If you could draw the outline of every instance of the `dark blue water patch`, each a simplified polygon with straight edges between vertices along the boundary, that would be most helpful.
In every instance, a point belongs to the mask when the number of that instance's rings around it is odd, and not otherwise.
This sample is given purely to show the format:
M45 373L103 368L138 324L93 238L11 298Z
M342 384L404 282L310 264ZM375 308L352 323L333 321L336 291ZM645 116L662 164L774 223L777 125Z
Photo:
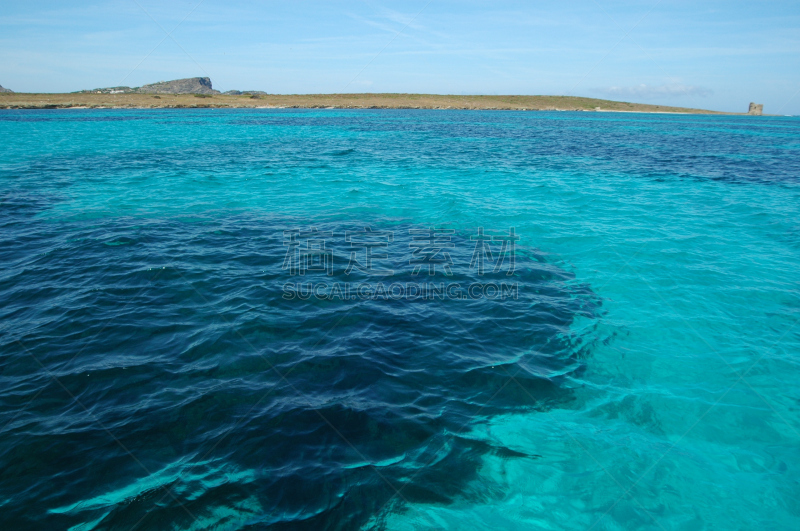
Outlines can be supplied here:
M558 170L563 168L612 171L640 175L642 168L651 167L661 175L735 182L796 183L800 165L796 156L798 124L794 120L766 119L753 127L753 117L703 117L639 115L619 117L612 114L569 113L569 119L558 119L549 114L522 112L476 111L438 111L434 119L430 119L430 111L366 111L353 115L323 116L303 113L250 116L233 121L238 125L338 129L361 135L377 135L387 151L393 140L402 138L404 143L411 144L415 156L445 164L450 161L468 164L473 157L479 157L482 163L499 163L518 169L542 167Z
M160 110L151 112L133 111L105 116L101 112L65 111L51 116L49 112L0 111L2 120L40 120L88 121L85 127L75 122L73 135L89 134L92 121L132 120L131 127L143 127L142 135L173 131L180 126L200 142L145 151L134 149L96 154L72 153L60 157L51 155L3 170L16 176L60 171L87 172L93 176L125 171L151 169L161 171L179 166L185 170L256 165L307 165L311 169L345 167L353 157L385 168L426 167L457 171L473 168L489 168L513 171L541 171L604 172L656 178L687 178L737 183L796 184L800 170L797 120L775 118L598 114L594 113L533 113L529 112L384 110L366 111L252 110L207 111L185 110ZM203 142L203 127L215 132L225 127L224 141L209 132L213 141Z
M30 215L44 206L32 203L2 212L6 242L1 259L9 266L0 281L3 327L0 348L0 471L0 499L5 524L12 528L64 528L92 521L101 529L188 527L198 518L211 523L231 522L278 529L351 529L409 502L447 504L459 499L487 452L511 459L536 459L537 455L495 446L469 435L475 425L501 413L545 410L565 405L573 399L564 378L583 369L591 339L570 329L576 319L596 320L602 307L591 289L532 249L518 249L514 272L470 269L474 246L466 230L452 232L451 275L414 275L410 263L416 225L374 220L370 228L391 231L394 236L381 267L394 269L393 276L346 270L351 258L344 231L364 231L364 224L316 224L317 230L333 232L326 244L334 267L293 276L285 266L289 247L283 230L308 229L308 221L262 216L199 216L195 221L114 219L65 224L43 221ZM285 298L285 283L419 283L426 281L444 283L518 282L518 297L502 299Z

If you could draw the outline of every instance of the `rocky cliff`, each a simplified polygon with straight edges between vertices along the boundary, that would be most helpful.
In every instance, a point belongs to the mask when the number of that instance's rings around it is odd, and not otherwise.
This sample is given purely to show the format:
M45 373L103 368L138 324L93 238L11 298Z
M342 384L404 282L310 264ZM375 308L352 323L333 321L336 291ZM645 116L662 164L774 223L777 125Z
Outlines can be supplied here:
M4 89L1 85L0 87L0 93L13 93L13 91L9 89L5 88Z
M210 78L206 77L196 77L156 83L145 85L137 89L136 92L141 93L164 94L220 94L220 92L212 88L212 84Z

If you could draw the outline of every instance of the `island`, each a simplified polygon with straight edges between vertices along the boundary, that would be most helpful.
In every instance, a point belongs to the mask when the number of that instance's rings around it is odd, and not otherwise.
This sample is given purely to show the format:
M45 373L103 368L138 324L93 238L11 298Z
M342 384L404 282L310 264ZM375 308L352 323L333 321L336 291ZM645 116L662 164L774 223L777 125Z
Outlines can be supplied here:
M431 109L476 110L556 111L622 112L655 113L757 115L752 108L746 113L730 113L700 109L636 103L572 96L518 95L458 95L383 93L315 94L271 94L255 90L232 90L223 93L214 89L208 77L197 77L155 83L132 88L123 86L84 90L72 93L20 93L7 90L0 92L0 109L55 109L78 108L146 109L153 108L267 108L344 109Z

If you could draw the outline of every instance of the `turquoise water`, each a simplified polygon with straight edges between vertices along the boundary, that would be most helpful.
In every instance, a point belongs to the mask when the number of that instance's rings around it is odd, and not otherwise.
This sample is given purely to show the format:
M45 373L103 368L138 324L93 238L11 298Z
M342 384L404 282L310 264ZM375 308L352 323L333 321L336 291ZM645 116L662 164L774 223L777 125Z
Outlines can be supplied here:
M61 111L0 111L0 261L0 518L5 528L108 529L797 529L800 525L800 170L800 122L797 118L459 111L158 110L154 111L69 110ZM517 298L286 297L285 283L341 284L516 283ZM285 231L312 229L325 233L333 270L290 275ZM516 230L516 265L480 275L470 267L479 226L497 237ZM376 263L394 275L346 274L352 249L345 235L366 228L393 234ZM416 230L446 230L452 274L411 271ZM495 261L502 251L499 239L491 243Z

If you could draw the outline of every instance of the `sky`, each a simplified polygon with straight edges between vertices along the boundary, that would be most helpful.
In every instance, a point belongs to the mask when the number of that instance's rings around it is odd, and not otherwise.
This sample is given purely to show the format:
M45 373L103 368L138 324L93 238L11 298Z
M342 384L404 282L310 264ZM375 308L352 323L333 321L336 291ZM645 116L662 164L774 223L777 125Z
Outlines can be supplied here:
M567 0L489 1L416 0L403 2L367 1L258 1L218 0L10 1L0 2L0 85L18 92L66 92L123 85L132 86L185 77L208 76L217 90L261 90L271 93L399 92L404 93L566 95L744 112L751 101L764 104L764 113L800 115L800 1Z

